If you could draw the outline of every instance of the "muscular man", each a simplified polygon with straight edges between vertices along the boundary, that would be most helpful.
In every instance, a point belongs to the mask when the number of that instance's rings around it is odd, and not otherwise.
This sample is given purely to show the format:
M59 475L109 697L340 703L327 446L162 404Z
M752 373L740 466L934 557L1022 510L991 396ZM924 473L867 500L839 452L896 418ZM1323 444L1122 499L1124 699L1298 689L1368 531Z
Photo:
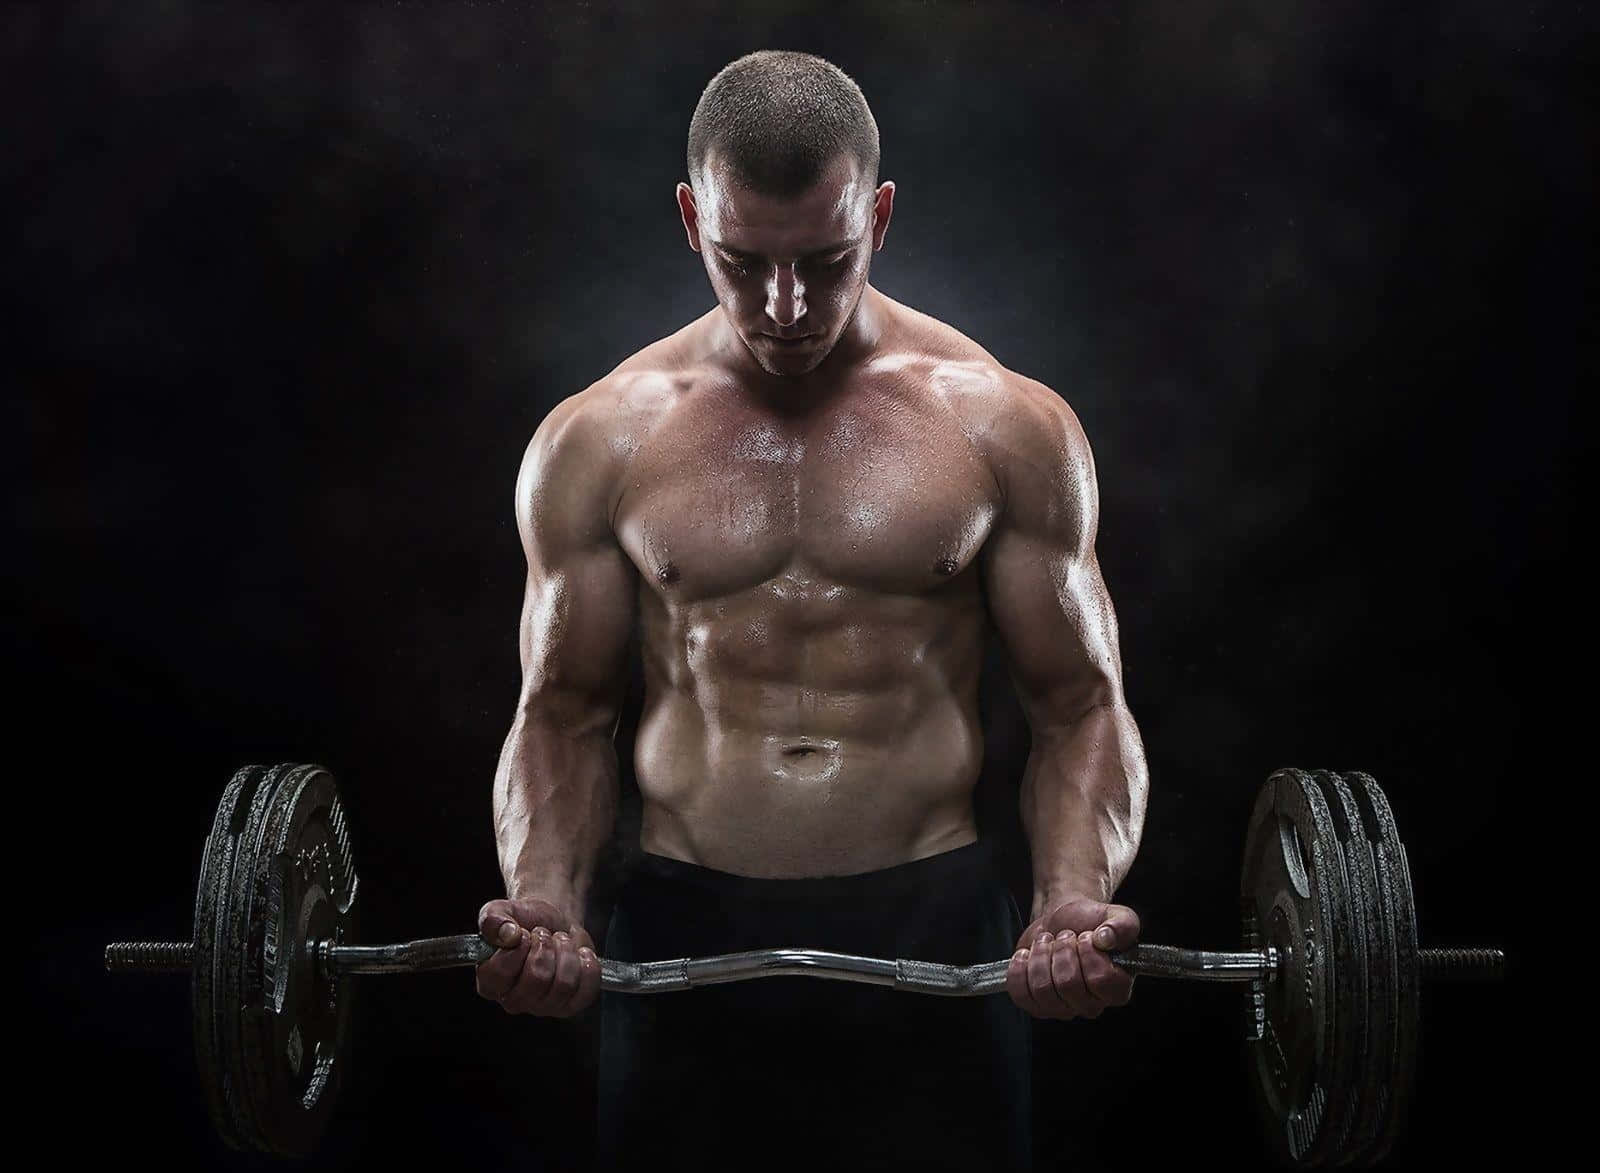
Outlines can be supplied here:
M506 895L483 906L479 929L500 951L478 968L478 991L513 1013L572 1016L596 1000L600 970L583 910L618 804L616 732L632 631L639 631L646 693L634 759L642 805L639 862L620 890L602 955L637 961L789 945L968 965L1012 954L1005 997L944 999L793 977L602 1001L599 1135L608 1165L736 1152L749 1167L822 1159L839 1167L1023 1168L1029 1160L1028 1017L1091 1017L1128 1000L1133 980L1104 956L1137 941L1138 918L1111 899L1136 855L1148 785L1140 739L1123 697L1115 616L1096 562L1097 491L1090 450L1075 415L1053 390L1002 365L958 331L890 298L867 283L871 254L885 244L896 188L878 180L878 128L858 87L832 64L804 54L766 51L733 61L710 82L694 113L678 203L690 247L701 255L719 305L556 406L536 430L519 474L516 513L529 564L521 631L523 689L495 781L495 820ZM971 798L983 757L977 693L984 641L991 627L1003 644L1033 738L1019 799L1035 883L1026 929L977 832Z

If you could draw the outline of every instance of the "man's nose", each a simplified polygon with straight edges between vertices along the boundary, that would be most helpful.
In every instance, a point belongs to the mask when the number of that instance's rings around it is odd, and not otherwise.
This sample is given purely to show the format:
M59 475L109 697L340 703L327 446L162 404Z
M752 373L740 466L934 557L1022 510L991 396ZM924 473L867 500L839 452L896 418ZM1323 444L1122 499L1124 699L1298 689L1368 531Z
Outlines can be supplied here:
M766 313L779 328L790 328L806 313L805 287L797 272L795 263L776 265L768 281Z

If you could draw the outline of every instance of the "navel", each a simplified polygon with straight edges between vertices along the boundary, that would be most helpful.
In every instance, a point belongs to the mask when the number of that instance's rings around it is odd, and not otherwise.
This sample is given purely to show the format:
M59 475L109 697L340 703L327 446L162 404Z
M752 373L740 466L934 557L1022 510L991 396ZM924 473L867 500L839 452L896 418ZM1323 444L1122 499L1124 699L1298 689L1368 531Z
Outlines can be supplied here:
M678 581L680 574L679 570L673 562L665 562L656 571L656 577L659 582L665 585L669 585Z

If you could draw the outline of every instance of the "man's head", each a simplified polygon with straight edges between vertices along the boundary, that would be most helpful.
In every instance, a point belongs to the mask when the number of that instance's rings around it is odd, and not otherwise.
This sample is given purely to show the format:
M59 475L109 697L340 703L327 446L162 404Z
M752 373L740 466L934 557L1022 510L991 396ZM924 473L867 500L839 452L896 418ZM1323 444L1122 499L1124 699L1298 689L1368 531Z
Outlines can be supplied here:
M850 324L866 285L872 250L881 246L892 208L894 184L877 184L879 145L876 123L858 86L836 66L809 54L767 50L744 56L724 67L705 88L691 120L688 143L689 184L680 183L676 193L691 247L702 254L710 280L728 321L762 368L775 375L801 375L821 363ZM805 339L786 346L782 339Z

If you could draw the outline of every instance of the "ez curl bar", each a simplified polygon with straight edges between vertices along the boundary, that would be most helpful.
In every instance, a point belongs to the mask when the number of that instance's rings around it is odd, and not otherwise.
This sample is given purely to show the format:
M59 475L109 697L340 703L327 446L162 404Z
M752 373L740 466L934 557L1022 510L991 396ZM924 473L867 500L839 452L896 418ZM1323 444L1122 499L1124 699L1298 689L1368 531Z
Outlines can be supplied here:
M1145 944L1109 956L1113 963L1142 975L1245 985L1252 1082L1269 1149L1286 1166L1370 1165L1386 1155L1402 1131L1415 1080L1421 983L1427 978L1501 978L1505 956L1497 949L1420 949L1409 866L1386 795L1367 774L1284 769L1273 774L1258 795L1248 827L1241 880L1245 948L1230 952ZM342 1074L348 1067L350 977L476 966L497 950L475 934L380 945L351 944L358 884L343 807L331 774L317 765L244 766L225 787L201 859L192 941L113 943L105 949L107 971L189 973L195 1051L213 1122L228 1145L293 1157L312 1151L329 1123ZM628 994L660 993L771 976L802 976L873 984L921 994L976 997L1003 991L1008 959L963 966L782 947L716 956L631 963L602 958L601 989Z

